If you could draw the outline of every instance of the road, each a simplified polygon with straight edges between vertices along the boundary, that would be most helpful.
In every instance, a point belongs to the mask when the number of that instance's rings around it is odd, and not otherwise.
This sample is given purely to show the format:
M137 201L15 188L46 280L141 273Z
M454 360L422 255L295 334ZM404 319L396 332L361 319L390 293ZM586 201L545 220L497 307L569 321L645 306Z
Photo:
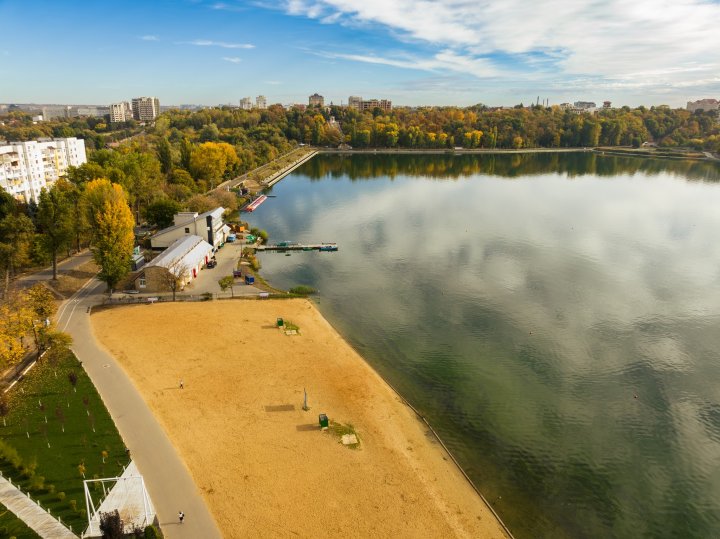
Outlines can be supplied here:
M114 358L99 346L92 333L89 311L93 306L100 304L106 285L94 278L62 305L57 316L58 328L71 334L74 342L72 348L96 387L113 419L139 470L143 476L165 537L171 539L221 538L221 534L189 472L160 425L131 381ZM186 516L183 525L179 524L177 517L178 511L183 511Z

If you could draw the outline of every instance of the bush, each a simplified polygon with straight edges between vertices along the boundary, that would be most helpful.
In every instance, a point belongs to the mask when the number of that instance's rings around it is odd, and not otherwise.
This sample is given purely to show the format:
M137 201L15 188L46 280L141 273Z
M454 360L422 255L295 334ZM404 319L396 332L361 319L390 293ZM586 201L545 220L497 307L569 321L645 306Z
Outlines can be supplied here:
M22 459L16 449L0 438L0 459L5 461L9 463L12 467L19 471L22 466Z
M316 293L316 289L309 286L304 285L300 285L290 289L289 292L292 294L304 296L310 295Z
M103 538L112 539L122 539L124 535L123 525L119 514L117 510L110 513L100 512L100 528Z
M36 490L43 490L45 486L44 483L45 479L44 476L39 475L35 475L31 478L30 483L30 485L31 489Z
M66 496L65 492L62 491L57 493L57 497L60 501L64 501L66 497Z
M144 531L144 535L145 539L159 539L159 534L156 528L152 525L148 525L145 529Z

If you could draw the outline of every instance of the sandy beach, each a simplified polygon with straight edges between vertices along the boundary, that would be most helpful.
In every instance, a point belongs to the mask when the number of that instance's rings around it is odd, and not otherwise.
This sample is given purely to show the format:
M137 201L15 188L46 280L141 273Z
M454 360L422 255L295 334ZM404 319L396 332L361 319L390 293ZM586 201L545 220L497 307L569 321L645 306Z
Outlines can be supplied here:
M226 538L255 537L438 537L506 538L499 523L418 417L323 318L311 302L305 300L229 301L119 306L94 313L91 318L96 337L122 365L145 398L188 467ZM361 441L355 450L343 445L334 433L320 430L317 418L323 412L334 422L353 426ZM288 336L276 327L277 316L299 325L301 335ZM307 388L309 411L303 410L303 388Z

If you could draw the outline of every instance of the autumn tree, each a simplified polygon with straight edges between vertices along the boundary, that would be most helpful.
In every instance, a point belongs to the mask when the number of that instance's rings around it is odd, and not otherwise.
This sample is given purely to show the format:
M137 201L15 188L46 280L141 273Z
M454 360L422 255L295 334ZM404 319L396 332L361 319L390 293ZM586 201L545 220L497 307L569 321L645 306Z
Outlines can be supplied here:
M217 281L222 291L225 292L229 288L231 292L232 297L234 297L234 291L233 287L234 283L234 278L231 274L230 276L226 276Z
M127 202L127 197L121 186L104 179L92 181L87 185L84 198L87 217L93 232L93 258L101 269L98 276L101 280L107 283L109 292L130 270L130 264L134 243L134 235L133 231L134 219Z
M49 334L51 330L51 318L55 311L55 307L54 298L51 292L42 284L38 283L30 288L24 294L28 309L31 315L28 321L33 337L38 357L46 350L49 344Z
M0 303L0 371L5 369L18 363L23 359L27 351L27 347L24 342L28 326L32 318L32 314L29 310L24 300L20 294L14 294Z
M34 236L34 226L31 219L25 214L21 213L17 204L10 194L0 188L0 268L4 273L4 284L3 295L6 295L9 288L10 279L20 267L28 263L30 250Z
M68 195L74 189L69 183L61 179L48 190L43 190L40 195L36 223L40 238L40 245L44 253L52 259L53 280L57 280L57 257L59 252L69 246L73 239L72 202Z
M229 143L206 142L193 149L190 160L190 172L198 179L203 180L209 183L211 189L216 185L220 183L225 175L235 170L235 168L239 163L236 151Z

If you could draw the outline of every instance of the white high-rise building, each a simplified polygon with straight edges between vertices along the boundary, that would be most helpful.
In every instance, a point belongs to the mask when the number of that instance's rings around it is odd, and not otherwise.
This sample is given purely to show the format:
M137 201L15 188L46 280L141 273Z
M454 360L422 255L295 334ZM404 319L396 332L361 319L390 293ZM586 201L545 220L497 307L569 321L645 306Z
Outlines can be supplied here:
M124 122L129 120L133 117L132 113L132 109L129 102L123 102L110 104L110 122L115 123Z
M142 122L153 121L160 113L160 105L158 97L140 97L132 99L132 111L134 119Z
M362 99L362 97L356 96L350 96L348 102L348 107L353 108L359 110L361 109Z
M256 107L259 109L266 109L267 107L267 101L265 96L264 95L260 95L256 97Z
M69 166L78 166L87 162L84 140L72 137L38 141L16 142L0 146L0 188L11 194L14 198L28 202L33 201L38 202L41 189L51 187L66 171Z
M250 97L245 97L240 99L239 103L240 109L245 110L251 110L252 108L252 101Z

